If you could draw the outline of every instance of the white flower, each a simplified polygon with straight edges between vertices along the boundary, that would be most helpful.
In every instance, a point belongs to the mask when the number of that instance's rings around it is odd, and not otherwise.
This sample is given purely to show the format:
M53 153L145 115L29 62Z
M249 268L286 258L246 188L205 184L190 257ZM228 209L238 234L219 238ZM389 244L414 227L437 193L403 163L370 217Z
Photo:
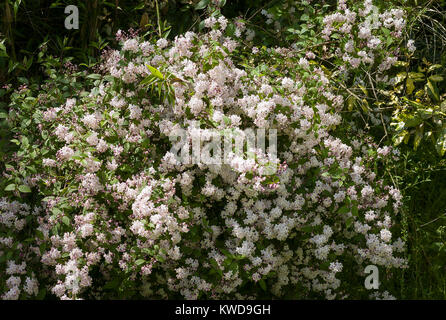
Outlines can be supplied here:
M300 66L305 69L309 69L310 66L308 60L304 58L300 58L299 63Z
M98 115L94 114L87 114L89 115L85 115L82 119L82 123L83 121L84 125L92 129L98 129L100 121L100 117Z
M333 262L331 263L330 264L329 268L332 272L336 273L341 272L343 267L342 263L338 262Z
M416 49L415 44L414 46L415 41L413 40L409 40L407 43L407 47L410 52L414 52Z
M193 96L190 101L189 104L191 111L194 115L198 115L203 109L204 105L204 103L201 99L196 97L197 96Z
M137 40L135 39L130 39L126 41L125 40L122 50L126 51L130 51L136 53L139 49L139 44Z
M98 136L97 132L93 132L86 140L86 141L89 145L94 146L98 144L99 140L98 141Z
M74 154L74 150L69 147L65 146L61 148L57 153L58 158L62 159L63 160L67 160L71 158Z
M344 47L344 50L349 53L353 52L354 48L354 42L352 40L348 40L350 41L347 41Z
M371 31L369 27L370 26L364 26L359 29L358 37L361 39L367 39L371 37Z
M286 77L282 79L281 83L284 88L288 90L292 90L294 87L294 81L291 79L287 77Z
M392 234L389 230L385 229L382 229L380 232L380 236L383 241L388 242L391 240Z
M168 41L166 39L162 38L161 38L157 41L156 45L161 49L165 48L168 44Z

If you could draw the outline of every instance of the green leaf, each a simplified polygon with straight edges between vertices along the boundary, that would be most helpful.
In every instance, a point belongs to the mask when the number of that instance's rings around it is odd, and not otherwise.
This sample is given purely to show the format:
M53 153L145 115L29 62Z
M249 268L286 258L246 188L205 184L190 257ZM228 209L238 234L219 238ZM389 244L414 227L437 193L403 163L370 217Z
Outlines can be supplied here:
M415 116L410 115L406 118L401 117L404 122L404 126L405 128L409 128L414 127L422 123L422 116L421 118L419 113Z
M322 270L326 270L327 271L329 270L330 262L331 261L327 261L325 262L320 264L319 268Z
M446 113L446 100L445 100L441 103L440 108L441 111Z
M4 40L0 42L0 56L3 56L8 57L7 50L4 44Z
M409 96L413 91L415 88L414 81L412 79L408 78L407 77L406 84L406 91Z
M162 80L164 79L164 77L162 73L157 69L149 65L146 65L149 70L152 74L154 76Z
M206 8L207 5L209 4L210 0L201 0L195 7L196 10L200 10Z
M55 207L54 206L51 210L54 215L59 215L63 213L59 208Z
M62 221L65 225L70 226L70 220L68 216L64 216L63 218L62 216Z
M36 234L38 238L42 240L44 239L44 235L42 231L36 229Z
M357 203L354 203L352 207L352 214L353 216L357 216L359 215L358 211L358 207Z
M155 258L162 263L166 260L165 259L164 257L160 255L156 255Z
M262 278L260 281L259 279L259 284L262 289L266 292L267 290L266 284L264 280Z
M414 138L414 150L418 150L417 149L423 137L424 129L424 124L421 124L421 125L417 127Z
M370 96L369 95L367 89L363 86L359 84L358 83L358 87L359 87L366 97Z
M397 61L395 64L395 66L400 67L407 67L409 66L409 62L405 61Z
M443 127L443 129L439 136L438 135L435 146L437 151L440 156L444 156L444 155L446 151L446 127Z
M426 76L422 73L418 72L409 72L408 75L409 78L414 80L415 81L423 81L425 77Z
M381 28L381 29L383 33L385 36L389 36L390 34L390 30L384 27Z
M429 73L430 72L433 71L437 69L442 68L442 65L440 64L435 64L431 66L428 68Z
M16 187L16 185L14 184L10 184L3 190L8 191L14 191Z
M346 222L346 225L348 229L353 223L354 221L354 218L353 217L349 217Z
M99 74L91 74L86 77L86 78L95 80L99 80L103 77Z
M441 76L437 75L433 75L429 77L429 81L430 80L434 82L440 82L444 80L445 79Z
M432 81L428 80L426 85L428 93L432 99L436 102L439 102L440 100L440 98L437 86Z
M45 289L44 287L40 289L38 295L36 297L37 300L43 300L45 298L46 294L46 287Z
M348 111L352 111L354 108L355 103L356 99L354 96L350 96L347 100Z
M140 265L144 264L145 262L145 260L143 259L139 259L135 261L135 264L139 266Z
M30 187L26 185L20 185L18 188L20 192L25 193L30 193L32 192Z
M416 108L423 108L424 106L424 105L412 100L411 100L404 96L403 98L402 96L402 100L406 102L412 106Z
M140 4L133 8L134 11L137 10L143 9L145 5L144 1L143 3L142 1Z
M149 85L155 82L156 80L155 76L149 75L140 82L141 85Z
M230 125L231 123L231 121L229 117L225 116L223 116L223 118L225 125Z
M106 289L113 289L119 287L119 286L121 283L121 279L117 278L114 279L106 283L103 288Z
M309 16L307 14L303 14L300 18L301 21L308 21L309 20Z
M394 146L397 146L402 143L406 136L406 135L410 135L409 134L406 130L404 130L398 133L394 136L393 135L392 141L393 139Z
M350 210L351 209L347 206L346 205L342 206L342 207L338 209L337 213L342 214L348 213Z

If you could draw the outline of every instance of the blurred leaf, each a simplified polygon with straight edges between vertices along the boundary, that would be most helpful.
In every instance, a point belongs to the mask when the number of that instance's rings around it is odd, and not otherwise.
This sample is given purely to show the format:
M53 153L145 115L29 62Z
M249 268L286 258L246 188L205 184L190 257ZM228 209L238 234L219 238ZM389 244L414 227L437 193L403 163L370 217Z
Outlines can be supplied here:
M8 191L14 191L16 187L16 185L14 184L10 184L3 190Z
M162 73L160 71L153 67L149 65L146 65L149 70L152 74L153 75L158 78L162 80L164 79L164 77Z
M343 205L345 206L340 207L337 212L339 214L344 214L349 212L350 210L348 206L347 205Z
M435 64L431 66L428 68L428 71L430 72L443 67L441 64Z
M441 76L437 75L433 75L429 77L429 81L430 80L434 82L440 82L444 80L445 79Z
M407 77L406 84L406 91L409 96L413 91L415 89L414 82L412 79L408 78Z
M210 2L210 0L201 0L195 7L196 10L200 10L206 8L207 6Z
M350 96L347 100L347 102L348 110L351 111L355 108L354 107L356 99L354 96Z
M68 216L64 216L62 217L62 221L66 226L70 226L70 220Z
M30 193L32 192L29 186L25 185L20 185L18 188L20 192L25 193Z
M263 291L264 290L266 293L267 289L266 284L264 280L262 278L260 281L259 279L259 284Z
M397 146L402 143L406 136L407 135L409 135L409 133L405 130L402 131L393 136L392 141L393 139L394 146Z
M149 22L149 18L147 13L146 12L142 15L139 25L139 27L143 29L147 26Z
M424 81L425 77L424 73L416 72L409 72L408 75L409 78L415 81Z
M139 259L135 261L135 263L137 266L141 265L145 263L145 260L143 259Z
M435 146L437 151L440 156L444 156L444 155L446 151L446 127L443 127L443 129L437 139L436 142Z
M439 102L440 100L440 98L437 86L432 82L429 80L428 80L426 85L428 93L435 102Z
M420 124L417 128L415 132L414 141L414 150L418 150L417 149L423 137L424 129L424 124Z

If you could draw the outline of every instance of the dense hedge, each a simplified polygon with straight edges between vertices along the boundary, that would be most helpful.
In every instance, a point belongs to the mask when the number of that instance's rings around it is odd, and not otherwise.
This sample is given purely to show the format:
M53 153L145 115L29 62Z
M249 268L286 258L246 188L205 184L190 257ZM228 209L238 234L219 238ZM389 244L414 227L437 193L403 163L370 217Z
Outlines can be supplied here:
M72 299L153 298L219 299L224 298L381 298L444 297L444 213L446 193L442 179L446 146L444 77L444 11L438 3L330 1L177 1L89 1L78 3L81 10L81 29L69 32L53 26L63 25L63 9L70 1L5 1L2 7L5 39L0 41L3 86L0 90L2 127L0 226L0 291L3 299L68 298ZM271 149L233 149L226 164L183 163L171 152L173 132L185 132L188 141L198 141L244 129L274 129L278 137L276 159ZM371 291L364 288L365 267L371 264L379 267L381 288ZM48 21L44 16L54 12L61 13ZM439 195L432 197L428 182Z

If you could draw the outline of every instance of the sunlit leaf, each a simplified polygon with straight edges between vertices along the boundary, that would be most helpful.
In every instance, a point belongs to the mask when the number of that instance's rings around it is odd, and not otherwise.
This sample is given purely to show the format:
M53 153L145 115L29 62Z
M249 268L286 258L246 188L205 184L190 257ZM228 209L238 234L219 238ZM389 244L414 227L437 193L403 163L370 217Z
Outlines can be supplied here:
M426 84L427 90L429 95L435 102L439 102L440 100L440 98L437 86L431 81L429 79Z
M437 139L435 145L437 151L440 156L444 156L444 155L446 151L446 127L444 127Z
M421 124L421 125L417 127L414 138L414 149L415 151L418 147L423 137L424 129L424 124Z
M429 73L430 72L433 71L437 69L442 68L442 65L440 64L435 64L431 66L428 68Z
M31 190L29 186L25 185L20 185L18 188L20 192L25 193L31 193Z
M406 92L409 96L412 93L415 88L414 81L412 79L408 78L407 77L406 84Z
M154 76L162 80L164 79L164 77L162 73L157 69L149 65L146 65L149 70L152 74Z
M393 138L394 147L395 146L397 146L402 143L406 136L407 135L409 135L409 133L405 130L402 131L396 134Z
M430 80L434 82L440 82L444 80L445 79L441 76L437 75L433 75L429 77L429 81Z
M196 10L200 10L206 8L207 5L209 4L210 0L201 0L195 7Z
M351 111L355 108L354 107L356 99L354 96L350 96L347 100L347 102L348 110Z
M409 78L415 81L423 81L425 79L425 75L423 73L417 72L409 72L408 75Z
M16 185L14 184L10 184L3 190L8 191L14 191L16 187Z

